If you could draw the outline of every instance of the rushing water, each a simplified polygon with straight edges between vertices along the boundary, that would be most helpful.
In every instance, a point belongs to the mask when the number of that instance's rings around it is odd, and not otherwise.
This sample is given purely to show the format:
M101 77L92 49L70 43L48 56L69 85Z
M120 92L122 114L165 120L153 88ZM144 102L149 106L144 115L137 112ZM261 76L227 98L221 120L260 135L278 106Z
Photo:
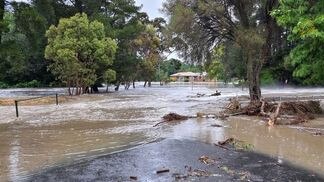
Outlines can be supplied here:
M155 128L151 127L159 121L162 116L170 112L175 112L186 115L194 115L198 112L211 113L216 113L223 107L229 97L247 94L246 92L234 88L220 89L223 94L219 97L195 97L197 93L209 95L216 90L212 87L173 87L138 88L134 90L122 91L110 94L84 96L72 102L59 105L29 106L20 107L20 119L15 118L13 106L0 106L0 168L0 181L10 180L15 181L31 173L39 171L45 168L72 162L125 149L161 138L181 138L197 140L209 143L213 143L231 137L243 140L254 145L256 151L274 156L280 161L288 161L319 173L324 173L324 136L314 136L311 132L301 129L305 127L315 127L324 130L324 119L318 119L302 126L292 127L282 126L268 127L258 118L236 117L231 118L227 121L222 121L211 119L192 119L171 125L163 125ZM264 94L275 95L280 92L289 95L318 95L324 93L324 89L266 89ZM5 90L0 92L1 97L15 97L15 91L18 97L34 95L24 90ZM40 90L44 95L48 93L63 92L61 88L56 90ZM216 123L226 126L221 128L210 127Z

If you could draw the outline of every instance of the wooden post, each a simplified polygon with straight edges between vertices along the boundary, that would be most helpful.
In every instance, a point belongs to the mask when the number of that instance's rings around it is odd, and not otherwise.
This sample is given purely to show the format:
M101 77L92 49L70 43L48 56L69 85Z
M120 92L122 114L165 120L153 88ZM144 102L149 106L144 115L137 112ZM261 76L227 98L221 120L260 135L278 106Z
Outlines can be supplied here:
M58 94L56 92L56 105L58 105Z
M16 117L18 118L19 117L18 106L18 102L19 101L15 100L15 104L16 112Z

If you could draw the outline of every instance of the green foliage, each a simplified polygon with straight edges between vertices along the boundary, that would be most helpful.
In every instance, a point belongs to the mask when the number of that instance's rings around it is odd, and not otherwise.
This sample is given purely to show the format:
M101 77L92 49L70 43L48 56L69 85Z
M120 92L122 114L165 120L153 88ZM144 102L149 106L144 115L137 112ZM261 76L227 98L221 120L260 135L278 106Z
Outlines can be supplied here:
M261 73L261 84L265 86L274 85L276 81L272 74L273 73L269 70L263 70Z
M9 85L7 83L1 82L0 83L0 89L4 89L9 88Z
M159 66L160 66L159 70L156 71L162 71L163 74L162 75L165 73L168 77L169 76L176 73L180 71L181 68L183 63L181 63L181 61L177 59L171 58L173 59L163 61L162 63L161 61Z
M278 23L289 30L290 34L288 38L295 46L286 59L286 64L294 67L293 77L302 79L304 84L309 85L319 84L324 86L324 74L322 69L324 64L324 1L311 2L304 0L298 0L294 1L290 0L282 0L278 9L272 12L272 16L276 18Z
M187 64L182 64L180 70L178 71L183 72L203 72L204 70L202 66L201 65Z
M40 82L36 80L33 80L29 82L23 82L19 83L12 87L19 88L36 88L41 86L41 83Z
M26 65L26 58L28 54L26 47L27 42L26 37L22 34L16 32L15 29L14 16L10 13L6 13L4 19L7 25L7 30L2 36L2 42L0 46L0 60L1 58L0 67L0 81L7 83L8 85L12 85L17 83L21 81L25 81L26 79L28 68Z
M159 70L161 71L157 71L155 74L155 80L160 81L169 82L170 81L170 77L169 77L168 73L163 70Z
M157 34L156 30L153 26L153 25L148 24L150 25L146 25L145 30L135 39L133 41L134 50L136 50L137 54L140 55L140 59L142 60L140 63L140 78L145 79L143 80L149 81L153 80L156 72L158 62L160 59L160 54L159 50L160 44L160 40Z
M221 62L224 56L224 51L225 47L222 45L219 46L214 48L213 52L212 53L211 63L210 63L206 65L207 69L206 68L209 78L214 79L218 79L222 76L224 75L224 66Z
M99 77L101 77L105 73L101 71L107 69L112 65L117 46L115 41L106 37L103 24L96 21L89 21L86 14L78 14L68 19L61 19L57 27L52 25L47 32L46 35L48 39L48 44L45 50L45 57L52 61L49 68L53 74L57 76L58 79L64 82L69 86L74 85L82 87L82 88L93 85Z
M112 70L113 69L109 69L106 71L105 72L103 76L103 80L106 81L104 82L108 84L114 82L116 79L116 71Z

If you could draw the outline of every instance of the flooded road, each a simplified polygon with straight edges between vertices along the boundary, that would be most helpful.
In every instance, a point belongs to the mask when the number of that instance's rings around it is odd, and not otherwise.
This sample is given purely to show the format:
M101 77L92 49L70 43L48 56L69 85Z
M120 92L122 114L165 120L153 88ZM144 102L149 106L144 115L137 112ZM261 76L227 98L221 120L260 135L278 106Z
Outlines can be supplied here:
M170 112L175 112L185 115L194 115L198 112L215 113L221 109L230 97L248 94L240 89L231 88L221 89L222 97L194 97L197 93L209 95L215 92L216 88L200 86L193 87L171 87L140 88L108 94L84 96L69 103L65 103L58 106L53 105L27 106L20 107L20 118L16 120L14 106L0 106L0 181L10 180L15 181L20 179L24 176L45 168L68 163L129 148L162 138L191 139L208 143L212 143L232 137L245 141L254 145L254 150L266 154L276 157L280 161L286 161L306 168L318 173L324 173L324 136L315 136L308 131L300 129L304 127L316 127L324 130L324 119L320 118L298 127L277 126L270 128L259 118L235 117L231 118L227 121L222 121L211 119L193 119L172 125L163 125L155 128L151 127L158 122L162 116ZM313 95L320 95L324 93L324 89L265 89L264 93L270 95L281 93L294 96ZM0 92L0 97L15 97L15 93L7 90ZM226 126L222 128L210 127L216 123ZM19 90L19 97L25 96L23 90ZM59 89L54 91L64 92Z

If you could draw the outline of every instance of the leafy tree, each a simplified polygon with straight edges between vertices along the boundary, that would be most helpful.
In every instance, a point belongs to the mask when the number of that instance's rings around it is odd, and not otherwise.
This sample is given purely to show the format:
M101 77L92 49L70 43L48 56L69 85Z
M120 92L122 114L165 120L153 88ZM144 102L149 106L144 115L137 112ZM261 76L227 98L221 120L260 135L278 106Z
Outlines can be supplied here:
M114 70L110 69L108 69L103 75L103 79L104 81L107 85L106 92L108 92L109 84L110 84L116 80L116 72Z
M153 80L155 75L156 69L160 56L159 52L160 40L156 33L156 32L155 28L151 25L146 25L145 31L143 31L134 41L133 40L135 49L142 60L140 64L140 72L141 78L145 80L145 82L144 86L146 86L146 82L148 82L150 87L151 80L152 81Z
M69 93L73 94L70 89L71 85L76 87L76 94L87 93L87 87L94 85L96 80L104 74L104 72L98 73L97 69L104 70L101 68L106 68L107 71L110 65L112 65L117 46L115 41L106 37L103 24L96 21L90 22L86 14L77 14L69 19L61 19L57 27L52 25L46 33L48 40L48 44L45 51L45 57L51 60L51 64L49 68L53 74L57 76L57 78L67 84L69 88Z
M115 90L118 90L121 83L126 83L135 82L138 76L138 70L140 59L137 54L137 49L133 46L133 42L145 29L145 24L148 20L148 16L144 13L139 12L140 7L136 6L134 0L113 0L109 1L105 1L102 6L100 14L93 15L93 17L101 22L105 25L106 29L112 31L106 31L106 35L112 37L117 40L118 48L116 54L115 60L113 64L113 68L116 72L116 86Z
M0 81L5 83L8 85L13 85L26 80L27 73L28 69L27 65L26 60L28 53L26 49L27 42L26 37L22 34L16 32L15 29L14 17L12 13L6 13L4 17L4 22L7 26L7 31L3 33L2 38L2 42L0 46L0 60L1 58L0 67Z
M6 26L3 20L4 20L5 9L6 1L4 0L0 0L0 42L1 44L1 40L2 34L6 28Z
M181 61L177 59L171 58L171 59L161 62L160 63L159 67L161 68L158 68L164 72L162 73L166 73L168 77L169 76L176 73L180 71L182 65Z
M168 0L164 6L164 10L170 17L170 22L169 27L175 48L181 52L180 56L184 57L187 60L201 64L206 61L210 60L212 56L210 51L216 46L228 42L239 46L242 51L242 57L244 62L246 62L247 78L249 84L249 88L251 101L259 100L261 96L260 81L260 74L263 64L268 60L271 55L271 39L273 20L268 13L277 5L277 0L257 1L253 0L235 1L210 0L200 1Z
M13 2L12 5L14 12L15 32L19 32L21 34L25 37L26 41L25 49L28 54L26 56L26 66L28 71L26 74L27 81L35 80L39 80L44 84L48 83L53 80L52 76L47 70L48 62L44 62L44 51L46 43L45 33L48 27L46 19L38 13L36 9L30 5L25 3L19 3Z
M224 67L222 63L222 60L224 55L224 51L225 47L223 45L216 47L213 51L211 61L206 67L207 67L207 71L209 78L214 79L216 78L217 79L223 76L224 75L223 70L224 72Z
M288 39L293 43L293 48L286 60L286 65L291 65L294 69L293 76L302 80L304 84L317 84L324 85L324 73L322 69L324 65L324 0L317 1L299 0L281 0L279 8L273 11L272 14L280 25L288 29L289 33Z

